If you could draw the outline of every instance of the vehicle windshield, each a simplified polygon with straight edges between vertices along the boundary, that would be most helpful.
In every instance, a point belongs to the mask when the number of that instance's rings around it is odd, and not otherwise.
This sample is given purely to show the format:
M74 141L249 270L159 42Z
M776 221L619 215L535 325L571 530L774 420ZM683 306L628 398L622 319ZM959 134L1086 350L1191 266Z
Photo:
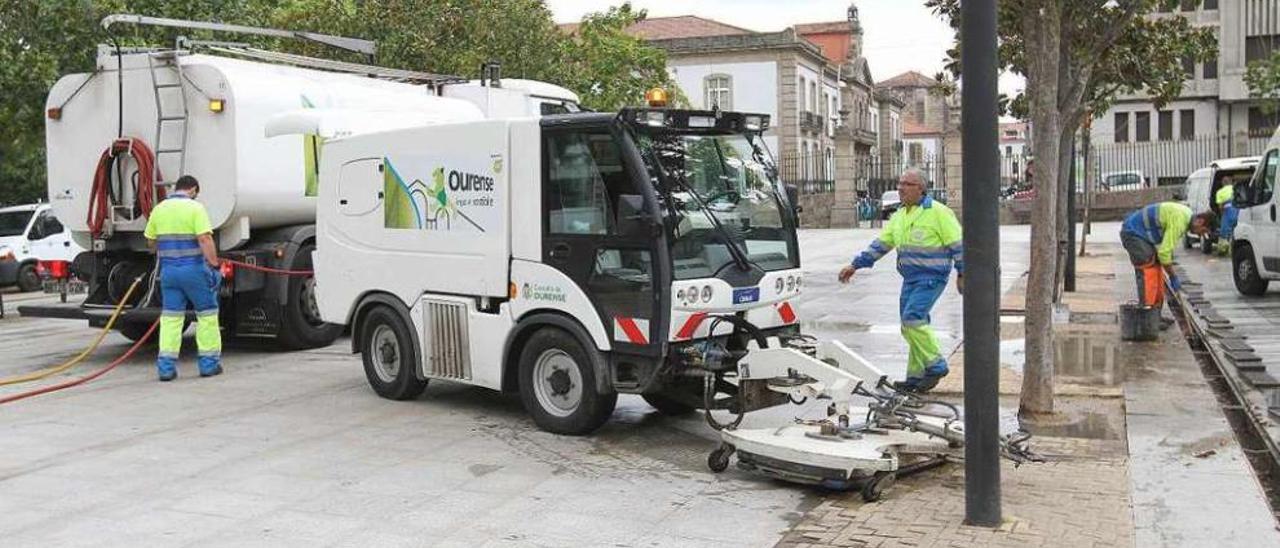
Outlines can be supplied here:
M702 135L658 133L638 135L638 144L661 197L671 232L674 279L710 278L735 261L733 244L747 261L767 272L798 267L797 252L793 245L794 229L783 209L784 200L779 195L775 169L759 137L749 134ZM658 166L650 165L656 157L664 177L658 177Z
M0 237L19 236L23 234L34 211L27 210L25 211L20 211L0 212Z

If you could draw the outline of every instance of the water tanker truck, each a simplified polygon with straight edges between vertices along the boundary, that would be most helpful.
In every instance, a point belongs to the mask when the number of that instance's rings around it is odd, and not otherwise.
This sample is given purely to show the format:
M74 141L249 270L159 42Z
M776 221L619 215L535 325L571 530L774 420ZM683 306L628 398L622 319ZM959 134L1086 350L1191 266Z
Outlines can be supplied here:
M129 339L141 338L160 311L160 290L154 273L156 260L142 234L150 210L181 175L194 175L201 183L200 201L207 207L219 253L235 262L278 270L307 271L312 268L319 166L327 140L375 128L576 111L577 96L564 88L540 82L499 78L496 66L485 65L483 81L293 55L227 42L202 42L179 38L176 46L164 48L99 47L93 72L63 76L48 94L46 125L49 201L77 244L87 249L67 267L53 270L73 273L87 290L83 303L20 307L22 315L88 320L92 326L103 326L135 278L145 280L115 325ZM343 328L323 321L317 308L315 279L307 276L284 276L239 266L228 260L222 267L225 281L220 291L220 321L230 336L274 339L286 349L328 345ZM255 34L309 40L372 55L373 42L308 33L116 14L102 24L143 24L226 33ZM314 133L268 138L264 129L271 118L300 123L323 114L325 124Z

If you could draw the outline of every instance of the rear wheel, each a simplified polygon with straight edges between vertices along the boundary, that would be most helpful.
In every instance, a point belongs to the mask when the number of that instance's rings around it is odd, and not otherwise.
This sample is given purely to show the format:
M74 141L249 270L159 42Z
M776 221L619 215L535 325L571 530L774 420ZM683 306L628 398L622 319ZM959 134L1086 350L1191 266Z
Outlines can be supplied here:
M1247 296L1261 296L1266 292L1269 282L1262 278L1257 266L1251 246L1247 245L1240 245L1233 250L1233 281L1238 292Z
M561 329L548 327L534 333L522 350L520 360L520 393L523 404L539 428L553 433L569 435L584 435L593 432L605 423L616 407L617 393L600 394L596 387L595 372L587 352L573 335Z
M291 349L301 349L328 346L342 333L342 326L324 322L320 316L316 298L316 286L314 277L291 276L288 282L288 298L283 311L283 323L279 337L284 346ZM312 270L312 256L316 246L312 244L307 244L300 247L289 268L293 270Z
M35 291L41 288L42 284L34 263L28 263L22 265L19 269L16 282L18 289L23 292L28 292Z
M384 306L379 306L368 312L362 323L360 331L362 335L360 346L364 367L369 384L379 396L394 400L408 400L416 398L425 390L428 382L417 377L415 353L409 328L396 311Z

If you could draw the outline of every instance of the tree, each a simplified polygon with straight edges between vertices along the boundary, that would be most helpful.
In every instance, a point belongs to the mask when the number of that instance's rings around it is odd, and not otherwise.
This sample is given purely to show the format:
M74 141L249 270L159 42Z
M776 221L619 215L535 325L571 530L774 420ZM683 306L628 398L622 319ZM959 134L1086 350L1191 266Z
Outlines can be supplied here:
M0 89L5 91L0 105L0 126L6 130L0 140L0 204L34 201L46 195L44 137L45 99L50 88L64 74L93 70L96 45L113 39L122 45L171 45L179 34L199 39L233 40L287 52L358 62L371 61L360 55L309 42L178 29L114 25L109 36L98 23L109 13L126 13L311 31L376 40L379 48L373 63L384 66L476 78L483 62L500 61L504 77L528 78L559 84L580 94L584 106L601 111L642 102L644 90L656 85L671 85L663 52L625 33L625 29L646 16L627 4L587 16L574 35L559 29L542 1L534 0L43 0L0 0Z
M1252 62L1248 65L1245 77L1245 81L1249 88L1251 95L1256 98L1271 99L1262 106L1267 112L1274 112L1280 99L1280 50L1272 54L1269 58Z
M1052 312L1060 266L1066 250L1067 213L1062 193L1074 190L1074 181L1067 181L1071 159L1069 153L1071 140L1089 112L1106 112L1118 93L1144 92L1153 96L1158 108L1181 93L1184 77L1182 59L1204 61L1216 56L1216 40L1210 30L1195 28L1182 16L1146 17L1157 8L1175 8L1178 0L1004 0L999 4L998 23L1002 67L1027 77L1025 96L1014 99L1013 105L1025 105L1032 123L1036 159L1036 196L1032 214L1031 264L1026 297L1026 354L1020 411L1025 415L1053 413L1053 349ZM960 0L927 0L926 4L958 28ZM960 45L948 52L953 70L958 67Z

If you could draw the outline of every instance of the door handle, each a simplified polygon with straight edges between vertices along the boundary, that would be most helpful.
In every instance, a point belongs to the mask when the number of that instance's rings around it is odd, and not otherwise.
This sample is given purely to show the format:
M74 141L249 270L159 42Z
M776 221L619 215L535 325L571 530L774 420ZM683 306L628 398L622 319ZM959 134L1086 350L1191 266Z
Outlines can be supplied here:
M1270 207L1269 212L1270 210L1270 219L1272 222L1276 221L1277 215L1277 211L1276 206L1273 202Z
M571 247L565 243L558 243L553 246L549 252L549 256L554 259L567 259L571 253Z
M71 242L67 241L63 243L64 247L69 247L71 246Z

